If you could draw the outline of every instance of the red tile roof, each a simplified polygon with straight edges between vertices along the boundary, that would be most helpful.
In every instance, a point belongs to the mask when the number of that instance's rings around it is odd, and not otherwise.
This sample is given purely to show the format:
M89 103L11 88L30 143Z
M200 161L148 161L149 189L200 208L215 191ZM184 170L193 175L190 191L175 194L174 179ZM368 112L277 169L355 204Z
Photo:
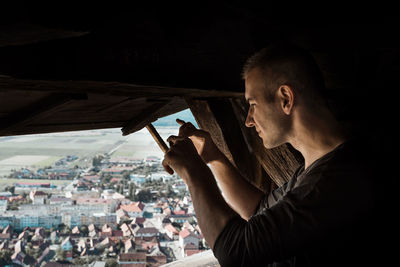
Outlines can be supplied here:
M135 202L130 204L124 205L120 205L120 208L125 211L128 212L142 212L144 208L144 204L140 202Z

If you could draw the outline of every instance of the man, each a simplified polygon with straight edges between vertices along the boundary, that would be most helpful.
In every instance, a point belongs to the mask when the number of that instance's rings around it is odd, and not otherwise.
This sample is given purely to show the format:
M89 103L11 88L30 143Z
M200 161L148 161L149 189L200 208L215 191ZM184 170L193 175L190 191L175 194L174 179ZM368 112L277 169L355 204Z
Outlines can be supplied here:
M248 60L244 68L245 96L250 106L245 124L249 127L254 127L267 149L289 143L304 156L304 164L297 169L289 182L267 195L245 180L213 142L208 133L197 129L191 124L178 119L180 125L179 136L168 137L171 147L165 155L163 166L170 174L175 170L186 183L190 191L199 225L205 238L222 266L364 266L375 261L378 251L374 242L377 224L374 219L379 189L375 181L376 176L366 152L363 148L367 144L349 136L328 108L325 98L323 77L313 58L304 50L288 44L273 44L257 53Z

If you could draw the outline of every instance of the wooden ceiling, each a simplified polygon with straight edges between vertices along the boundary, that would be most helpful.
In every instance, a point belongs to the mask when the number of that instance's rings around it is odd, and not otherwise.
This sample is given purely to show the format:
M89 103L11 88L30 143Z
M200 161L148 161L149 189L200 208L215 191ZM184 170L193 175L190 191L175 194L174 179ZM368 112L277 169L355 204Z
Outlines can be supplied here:
M15 1L10 6L1 10L0 27L0 136L120 127L125 135L138 130L158 118L186 109L188 99L242 98L244 91L241 76L241 67L248 56L275 39L287 39L313 52L324 73L332 104L339 118L369 124L373 118L379 121L378 111L385 107L385 102L395 91L399 83L400 71L398 31L398 18L387 14L382 19L371 21L369 16L357 17L353 14L333 17L311 17L312 13L283 16L270 7L250 5L243 1L220 1L179 4L166 1L162 4L149 3L133 4L91 2L75 4L70 1L55 1L43 4L33 1L23 4Z

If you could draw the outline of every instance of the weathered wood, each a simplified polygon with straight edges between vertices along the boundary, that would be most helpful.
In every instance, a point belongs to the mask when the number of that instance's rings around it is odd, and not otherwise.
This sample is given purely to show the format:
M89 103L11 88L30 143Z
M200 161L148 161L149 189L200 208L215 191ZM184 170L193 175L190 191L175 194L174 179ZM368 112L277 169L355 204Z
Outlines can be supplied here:
M256 157L265 170L277 186L282 185L290 179L295 170L299 165L301 161L301 155L288 145L283 145L273 149L267 149L265 148L261 139L256 132L254 128L247 128L244 123L247 115L248 106L243 97L240 99L231 99L231 102L234 108L237 118L242 122L240 124L243 135L246 140L250 150Z
M87 34L90 32L72 31L60 29L46 28L38 25L30 24L26 23L21 23L10 25L9 28L3 29L0 32L0 47L14 45L22 45L41 42L46 41L57 39L69 38L82 36Z
M78 100L84 100L88 97L84 94L77 95L65 94L52 94L48 96L43 98L38 101L23 108L15 111L4 117L0 119L0 135L14 130L27 125L51 115L54 111L55 112L63 107L63 106L71 101Z
M162 151L165 153L167 152L169 148L159 134L155 128L152 124L147 124L146 127Z
M159 110L168 104L168 102L164 102L166 103L161 103L153 104L146 108L138 115L137 115L130 120L126 123L125 124L121 130L123 135L125 136L137 131L143 128L147 125L149 124L148 120L150 119L148 118L152 118L155 120L151 120L150 123L157 119L156 115Z
M243 92L236 92L209 90L204 90L192 88L181 88L161 86L150 86L127 83L94 81L75 81L71 80L59 81L42 80L22 79L17 79L12 77L0 75L0 91L4 92L11 91L30 91L66 93L68 94L75 93L83 93L121 96L125 96L134 98L151 97L156 98L181 96L186 97L238 97L243 96Z
M209 132L218 147L245 178L255 185L265 191L267 187L267 180L260 177L265 177L265 175L258 165L259 165L254 156L250 154L244 140L239 126L229 100L225 99L200 100L186 99L187 103L193 114L200 128Z

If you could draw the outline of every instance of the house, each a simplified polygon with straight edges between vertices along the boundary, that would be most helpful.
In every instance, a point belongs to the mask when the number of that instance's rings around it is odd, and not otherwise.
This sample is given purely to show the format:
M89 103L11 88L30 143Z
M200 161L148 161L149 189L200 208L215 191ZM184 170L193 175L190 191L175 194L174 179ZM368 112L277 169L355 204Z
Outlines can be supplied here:
M124 210L128 215L130 217L143 217L143 212L145 205L141 202L133 202L133 203L125 205L120 204L120 209Z
M110 233L108 234L112 235L112 229L108 224L104 224L102 227L102 233Z
M179 231L170 223L169 223L164 226L164 228L165 232L170 239L173 240L178 240L179 238Z
M138 186L140 186L146 182L146 177L145 175L131 174L130 177L131 181L135 183Z
M196 230L196 228L191 225L188 221L185 221L183 224L182 228L185 228L189 230L190 231L195 232Z
M135 239L136 249L140 249L145 251L149 251L155 247L158 247L159 243L159 242L157 237L135 237Z
M118 183L123 179L121 178L113 177L110 181L111 185L113 183L117 184Z
M136 236L141 237L150 237L159 236L160 233L159 232L157 228L153 227L144 227L146 228L141 228L137 230L136 235Z
M136 217L132 220L131 224L136 224L140 226L141 227L148 227L143 224L146 222L146 218L140 217ZM154 227L154 225L151 226Z
M158 180L162 180L164 183L168 181L169 181L174 178L174 175L171 175L166 172L159 172L155 173L152 173L151 176L150 175L152 181Z
M145 264L142 266L146 266L146 253L140 252L136 252L131 253L121 253L118 258L118 264L121 266L123 266L123 264L141 264L139 263Z
M126 241L125 239L124 246L124 252L127 253L134 252L135 250L135 241L134 243L132 239L127 239Z
M4 240L4 241L0 243L0 251L7 249L8 249L9 242L6 240Z
M85 175L81 177L83 180L94 183L99 183L101 179L102 178L98 175Z
M13 232L13 227L10 225L8 225L3 229L2 234L10 234L10 236Z
M109 247L113 245L113 244L112 240L108 237L107 237L103 239L99 244L105 247Z
M123 221L130 219L130 218L127 212L122 209L118 209L116 212L116 217L117 217L116 219L118 224Z
M78 197L76 200L76 205L80 205L93 206L102 208L104 212L111 213L115 212L116 205L116 201L113 199L108 199L89 197Z
M71 233L75 235L79 235L80 233L79 227L77 226L75 226L71 231Z
M24 250L24 243L20 240L19 240L15 243L14 248L14 252L16 253L23 252Z
M202 251L198 249L198 247L191 243L187 243L189 244L186 244L183 250L182 249L183 257L190 256L194 254L196 254L200 252L202 252Z
M125 199L125 196L121 195L123 194L118 193L111 189L105 189L101 194L101 198L106 199L111 199L120 200ZM121 179L119 178L114 178L111 180L115 179ZM113 183L111 181L109 182Z
M18 235L18 239L21 240L25 239L26 240L27 240L29 235L27 231L23 230L25 231L23 231Z
M87 248L87 246L84 238L81 238L77 244L77 250L78 252L82 252L83 250Z
M29 196L33 203L34 204L45 204L45 202L47 198L47 194L45 192L41 191L34 190L32 191L31 191Z
M186 214L180 215L172 214L170 217L170 218L172 222L183 223L186 221L189 221L193 219L193 215L191 214Z
M8 200L6 199L0 199L0 212L5 212L7 209Z
M46 238L45 237L45 232L44 228L40 227L39 227L35 229L35 233L34 235L42 239Z
M53 196L49 198L47 202L51 205L73 205L73 200L70 198L69 198L62 196Z
M179 243L181 248L184 248L186 244L188 244L190 243L198 247L199 243L199 238L196 234L192 232L187 229L183 229L179 234Z
M159 246L156 246L152 248L147 255L146 259L147 263L147 267L148 265L150 267L163 265L167 263L167 258L165 254L161 252Z
M12 262L21 266L25 266L23 265L25 256L26 256L25 253L21 252L14 252L16 253L12 254L11 258Z
M133 235L133 232L130 226L129 226L125 223L123 223L120 227L121 230L123 234L123 236L129 237L129 236Z
M73 242L68 235L62 242L60 246L62 250L67 251L68 251L72 250L73 246Z

